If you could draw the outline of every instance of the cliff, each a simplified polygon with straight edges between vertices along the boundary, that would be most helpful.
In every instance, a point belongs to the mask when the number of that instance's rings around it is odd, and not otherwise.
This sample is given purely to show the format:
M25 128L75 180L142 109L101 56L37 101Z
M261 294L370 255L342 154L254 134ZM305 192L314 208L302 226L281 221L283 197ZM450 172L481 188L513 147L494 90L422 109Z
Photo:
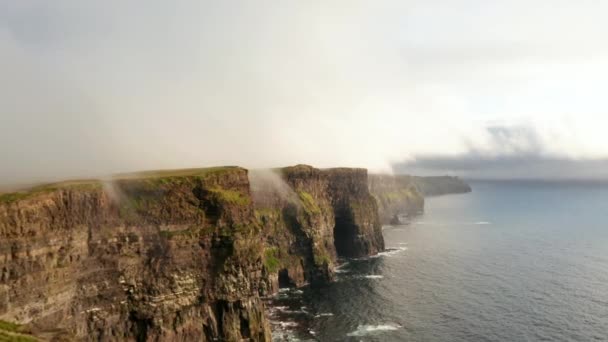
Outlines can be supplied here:
M375 198L378 204L380 220L384 224L398 224L403 222L403 217L412 216L424 212L424 197L471 192L470 186L459 178L447 176L433 177L423 177L404 175L369 174L369 191Z
M451 176L432 176L430 177L412 177L412 181L423 195L427 197L430 196L436 196L450 194L468 193L472 191L470 186L460 178Z
M234 167L155 172L121 176L111 182L89 181L66 183L36 188L29 192L0 195L0 324L0 337L18 335L2 327L24 325L18 332L27 331L44 339L123 341L195 340L252 341L270 341L270 331L261 296L272 294L280 287L309 283L314 286L332 280L338 256L362 256L376 253L384 248L376 202L368 191L367 174L364 169L336 169L322 170L301 165L255 175L242 168Z
M369 189L371 194L376 198L378 205L380 218L383 224L397 224L403 221L400 217L407 216L412 216L423 212L424 208L424 198L422 194L418 189L414 181L414 177L406 175L388 175L376 174L369 176Z

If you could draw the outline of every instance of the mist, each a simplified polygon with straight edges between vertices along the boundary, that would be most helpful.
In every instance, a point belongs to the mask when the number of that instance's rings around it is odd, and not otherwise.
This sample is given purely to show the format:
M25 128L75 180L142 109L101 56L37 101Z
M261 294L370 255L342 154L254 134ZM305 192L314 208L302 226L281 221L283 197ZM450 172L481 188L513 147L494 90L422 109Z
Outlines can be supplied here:
M564 160L601 160L608 157L608 141L602 128L608 125L602 90L608 86L608 48L605 42L608 26L604 19L608 4L592 1L571 2L563 1L510 2L488 1L380 1L234 2L182 1L175 3L156 1L110 1L98 2L33 0L29 1L5 1L0 4L0 186L74 178L99 177L113 173L152 169L233 165L261 168L307 163L319 167L352 166L390 173L395 165L439 156L458 159L479 148L494 156L505 152L490 144L487 129L491 125L524 126L533 130L544 148L541 154Z

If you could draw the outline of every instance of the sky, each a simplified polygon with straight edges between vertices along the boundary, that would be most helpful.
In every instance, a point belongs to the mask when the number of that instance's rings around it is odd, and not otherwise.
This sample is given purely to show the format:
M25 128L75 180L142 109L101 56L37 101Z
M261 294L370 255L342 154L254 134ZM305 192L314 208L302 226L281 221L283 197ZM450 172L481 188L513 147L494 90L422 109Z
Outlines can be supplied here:
M0 0L0 185L94 176L138 170L221 165L236 165L259 168L305 163L320 167L343 166L366 167L373 171L458 175L482 178L536 177L579 178L608 176L608 105L603 94L608 87L608 1L521 0L283 1L140 1Z

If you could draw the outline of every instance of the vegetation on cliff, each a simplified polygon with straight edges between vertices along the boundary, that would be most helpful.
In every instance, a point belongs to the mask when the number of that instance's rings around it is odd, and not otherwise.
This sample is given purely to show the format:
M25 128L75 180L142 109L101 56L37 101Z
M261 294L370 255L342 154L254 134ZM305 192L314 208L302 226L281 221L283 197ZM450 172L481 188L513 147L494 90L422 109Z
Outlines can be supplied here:
M0 342L35 342L39 340L32 336L31 336L27 330L21 325L14 323L0 320Z
M12 203L18 201L32 198L41 195L50 193L61 190L80 190L84 191L97 189L101 189L102 183L96 180L82 180L80 181L70 181L55 183L41 185L33 187L32 188L16 192L0 194L0 203Z

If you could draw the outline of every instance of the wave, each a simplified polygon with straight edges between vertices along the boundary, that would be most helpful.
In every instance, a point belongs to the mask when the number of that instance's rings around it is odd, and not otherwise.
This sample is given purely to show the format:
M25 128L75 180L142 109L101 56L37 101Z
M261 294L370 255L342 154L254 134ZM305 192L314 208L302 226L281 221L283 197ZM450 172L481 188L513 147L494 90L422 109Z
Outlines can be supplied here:
M369 256L357 258L352 258L352 260L356 260L357 261L373 259L381 257L390 257L402 252L408 249L407 247L393 247L385 249L385 251L377 253L377 254Z
M365 277L363 278L370 279L381 279L385 276L379 275L366 275L362 277Z
M280 288L278 291L279 294L303 294L303 291L293 287L287 287L285 288Z
M399 325L391 323L379 325L359 325L356 330L347 334L347 336L354 337L358 337L367 335L380 333L388 331L394 331L403 327Z
M483 221L479 221L474 223L476 225L488 225L492 224L491 222Z
M326 317L330 317L335 315L332 313L320 313L316 315L315 314L314 318Z
M302 314L306 315L310 314L304 309L306 308L302 308L299 310L292 310L287 307L275 307L276 310L279 311L284 314L292 314L290 315L297 314Z
M343 269L348 266L349 266L349 263L347 262L343 262L345 263L342 263L336 267L335 268L335 273L347 273L350 271Z
M408 249L407 247L397 247L395 248L388 248L384 251L377 254L377 255L371 257L391 256L395 255Z
M270 322L272 329L272 341L300 341L296 336L294 329L300 326L296 322L286 321L272 321Z

